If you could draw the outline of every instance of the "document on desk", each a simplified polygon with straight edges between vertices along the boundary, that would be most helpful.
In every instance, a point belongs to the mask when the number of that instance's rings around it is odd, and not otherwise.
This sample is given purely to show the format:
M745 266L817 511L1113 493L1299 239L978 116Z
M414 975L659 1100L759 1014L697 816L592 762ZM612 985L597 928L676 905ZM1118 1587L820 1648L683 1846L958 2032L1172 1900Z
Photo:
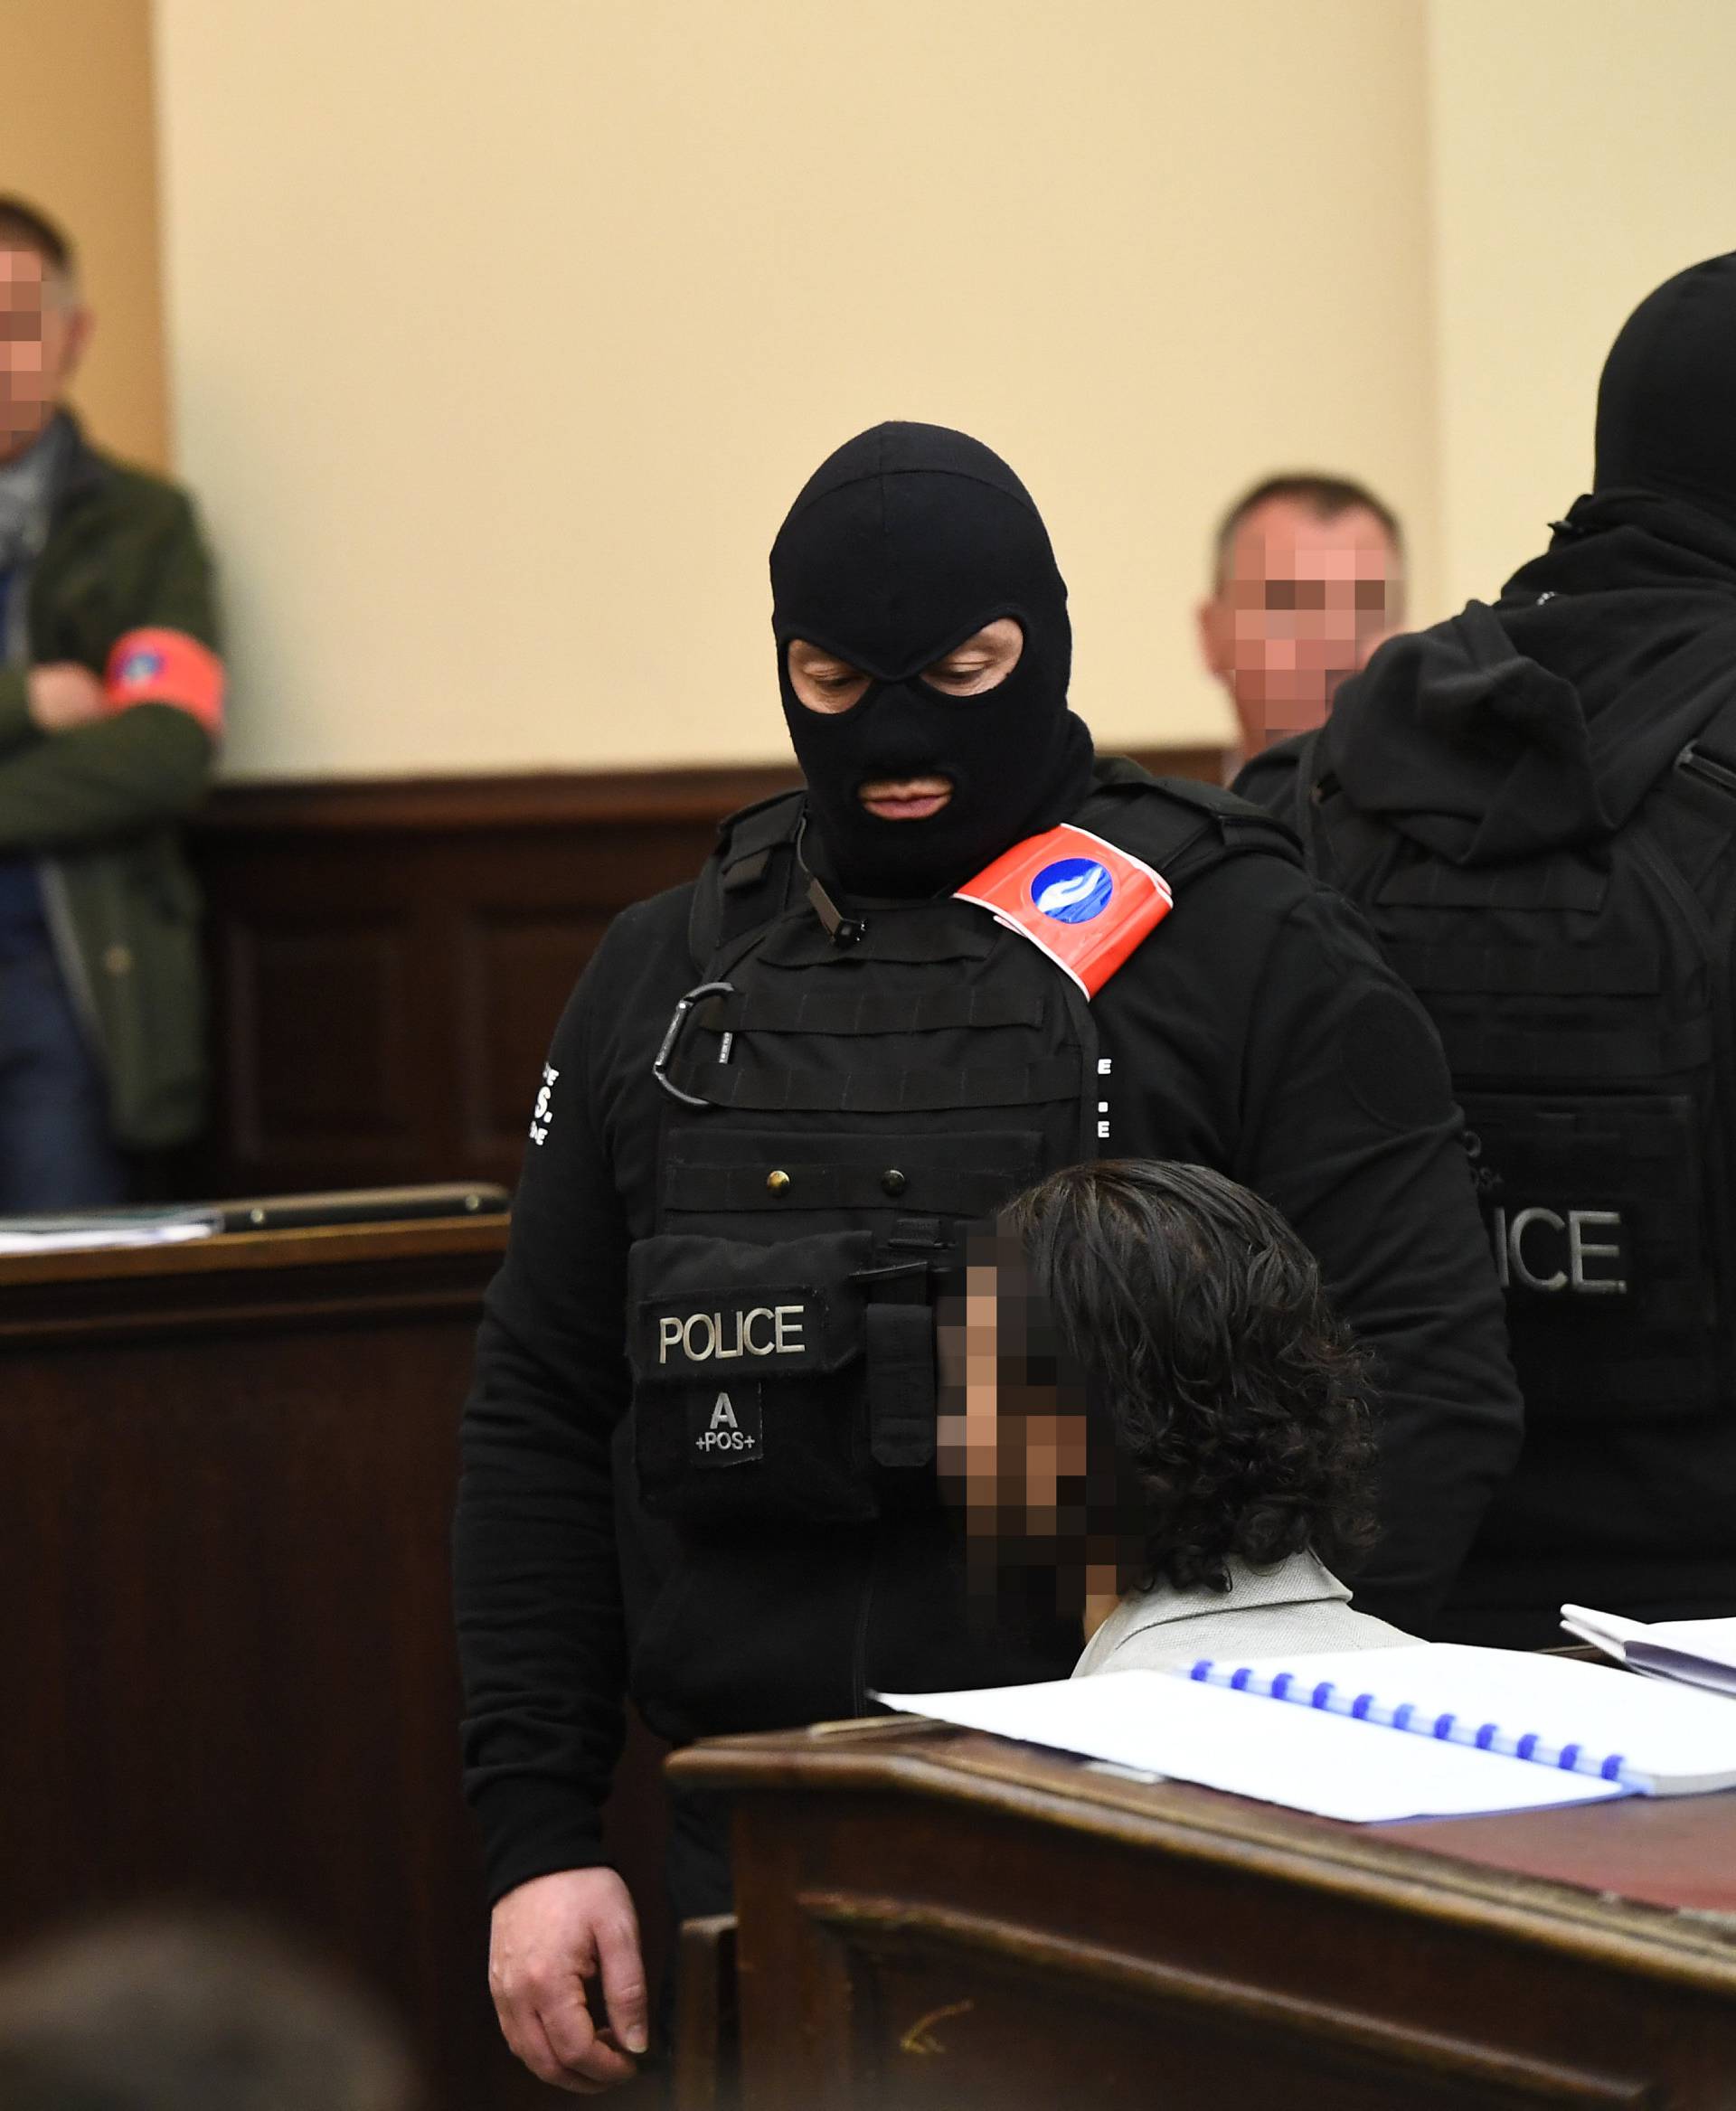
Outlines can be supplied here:
M1242 1662L1230 1657L984 1693L879 1696L891 1705L1326 1814L1362 1820L1538 1807L1621 1792L1668 1796L1736 1788L1736 1711L1720 1696L1560 1657L1453 1645L1417 1645Z
M1330 1817L1362 1823L1540 1808L1605 1799L1628 1793L1619 1782L1542 1766L1494 1751L1427 1737L1401 1735L1365 1720L1280 1701L1163 1671L1137 1670L1025 1686L926 1694L879 1693L874 1697L889 1708ZM1407 1654L1396 1651L1364 1653L1364 1661Z
M213 1208L183 1206L171 1207L120 1208L86 1213L74 1212L31 1217L0 1217L0 1256L22 1256L90 1249L120 1249L175 1244L213 1236L222 1229L222 1213Z
M1736 1618L1718 1617L1647 1623L1571 1605L1561 1607L1562 1628L1634 1671L1676 1681L1736 1698Z

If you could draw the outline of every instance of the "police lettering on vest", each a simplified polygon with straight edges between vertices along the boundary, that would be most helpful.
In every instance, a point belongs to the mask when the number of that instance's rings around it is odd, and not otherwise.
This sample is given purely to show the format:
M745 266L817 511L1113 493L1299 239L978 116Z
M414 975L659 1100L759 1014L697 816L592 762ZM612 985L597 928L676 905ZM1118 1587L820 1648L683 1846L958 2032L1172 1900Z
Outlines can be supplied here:
M1498 1278L1504 1288L1552 1296L1623 1296L1628 1293L1626 1238L1621 1213L1618 1210L1557 1209L1532 1203L1514 1211L1498 1205L1490 1211L1490 1230Z
M658 1364L666 1366L672 1349L692 1364L748 1357L795 1356L804 1353L803 1324L807 1308L799 1304L778 1304L728 1312L701 1310L686 1315L665 1314L658 1322Z

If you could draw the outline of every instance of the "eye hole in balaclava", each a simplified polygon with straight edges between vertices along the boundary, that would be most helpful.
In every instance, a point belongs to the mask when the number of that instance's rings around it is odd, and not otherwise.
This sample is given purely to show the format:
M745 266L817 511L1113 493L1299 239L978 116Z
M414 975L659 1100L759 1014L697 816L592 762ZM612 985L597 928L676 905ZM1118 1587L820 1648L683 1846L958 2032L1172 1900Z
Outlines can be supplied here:
M1040 514L1013 471L980 442L944 428L889 422L846 442L809 480L780 529L770 557L780 695L817 825L816 852L843 886L859 893L910 899L957 887L1014 842L1065 817L1090 787L1090 733L1065 708L1071 651L1065 592ZM1022 649L1006 676L982 695L949 695L923 675L955 649L1001 617L1017 622ZM870 676L866 689L842 712L815 711L803 704L791 682L788 654L797 639ZM943 777L953 789L941 811L919 820L880 818L860 803L863 784Z
M981 628L915 677L926 689L963 702L988 696L1011 674L1023 651L1023 630L1015 617L1004 617ZM835 716L857 706L875 679L806 640L791 639L784 659L796 698L808 710Z

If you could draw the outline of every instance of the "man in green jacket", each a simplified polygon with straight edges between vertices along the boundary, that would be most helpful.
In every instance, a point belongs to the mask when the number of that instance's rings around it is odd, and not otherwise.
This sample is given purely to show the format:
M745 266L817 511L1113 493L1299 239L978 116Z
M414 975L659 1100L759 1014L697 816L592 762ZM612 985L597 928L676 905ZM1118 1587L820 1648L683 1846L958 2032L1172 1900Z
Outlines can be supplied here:
M110 460L90 447L61 400L90 333L70 247L59 231L23 202L0 197L0 1214L95 1206L124 1199L129 1153L158 1151L187 1140L201 1123L206 1071L195 889L180 853L175 825L202 797L221 732L223 694L207 558L189 499L172 485Z

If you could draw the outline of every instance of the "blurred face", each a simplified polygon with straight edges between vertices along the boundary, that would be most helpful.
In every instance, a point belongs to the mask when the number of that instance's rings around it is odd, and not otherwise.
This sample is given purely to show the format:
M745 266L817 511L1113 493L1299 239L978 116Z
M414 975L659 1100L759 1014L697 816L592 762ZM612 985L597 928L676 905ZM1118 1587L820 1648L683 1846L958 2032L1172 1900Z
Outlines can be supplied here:
M1051 1374L1053 1361L1033 1344L1030 1314L1016 1258L969 1266L962 1304L943 1317L939 1332L943 1387L942 1409L938 1419L938 1461L942 1485L963 1513L973 1589L991 1596L1005 1567L1053 1569L1059 1606L1077 1606L1083 1597L1092 1626L1115 1600L1117 1570L1113 1463L1096 1456L1081 1389Z
M990 1264L968 1268L961 1324L949 1364L951 1411L939 1417L939 1469L962 1499L968 1536L1052 1539L1057 1530L1057 1489L1060 1479L1082 1477L1087 1468L1086 1419L1081 1404L1065 1405L1056 1384L1031 1382L1023 1373L1015 1350L1019 1322L1011 1299L1005 1328L1000 1307L999 1270Z
M1339 683L1360 667L1401 620L1401 562L1377 515L1359 506L1326 520L1297 501L1272 498L1244 517L1232 540L1219 590L1198 611L1202 646L1208 667L1228 688L1238 716L1244 754L1256 755L1275 741L1323 724Z
M33 250L0 246L0 463L18 456L41 434L61 399L88 339L91 318L78 305L68 284Z

